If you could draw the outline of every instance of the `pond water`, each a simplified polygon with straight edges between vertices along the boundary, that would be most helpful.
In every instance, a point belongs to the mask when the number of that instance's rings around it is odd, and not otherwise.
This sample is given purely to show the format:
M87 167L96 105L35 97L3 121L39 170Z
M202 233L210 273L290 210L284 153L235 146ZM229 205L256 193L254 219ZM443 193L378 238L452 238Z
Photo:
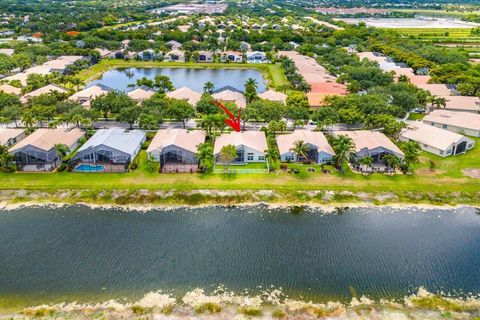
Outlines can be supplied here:
M105 72L102 77L89 83L88 86L92 86L99 83L118 90L127 91L129 84L135 84L137 80L143 77L153 79L159 74L168 76L172 81L176 89L185 86L197 92L202 92L204 84L208 81L212 82L216 89L229 85L239 90L243 91L245 82L250 78L256 79L258 86L257 91L260 93L266 91L267 84L260 71L255 69L235 69L181 68L172 68L165 67L161 68L138 68L116 69Z
M480 24L471 22L467 22L455 19L427 18L342 18L337 20L340 20L352 24L357 24L360 22L364 22L367 26L381 28L470 28L475 27L480 25Z
M418 209L364 208L341 209L328 214L316 209L270 209L264 206L227 208L219 207L132 212L72 206L61 208L24 208L11 211L0 211L0 307L7 307L73 300L88 301L110 298L137 298L150 291L162 290L174 294L181 294L196 287L212 290L221 284L231 291L240 292L247 288L252 294L270 288L278 288L291 297L319 300L330 299L350 299L353 291L373 297L402 297L422 285L432 291L442 291L460 295L464 293L480 293L480 215L478 209L471 208L422 210Z

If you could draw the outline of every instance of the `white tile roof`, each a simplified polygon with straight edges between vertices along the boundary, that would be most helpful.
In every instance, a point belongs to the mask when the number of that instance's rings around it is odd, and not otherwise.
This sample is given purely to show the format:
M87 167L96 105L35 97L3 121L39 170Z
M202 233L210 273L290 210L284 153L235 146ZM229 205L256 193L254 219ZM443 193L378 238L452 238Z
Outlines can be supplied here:
M280 154L284 154L289 152L295 146L295 142L300 141L316 146L318 152L324 152L333 156L335 153L333 149L329 144L323 133L306 130L296 130L290 134L278 135L276 139Z
M478 97L466 96L444 96L442 97L446 99L446 109L458 110L465 111L479 112L480 110L480 98Z
M430 125L420 122L416 122L411 124L406 128L401 131L401 136L407 139L417 141L415 142L433 147L440 150L445 150L453 144L457 144L466 137L459 134Z
M128 92L127 95L132 99L136 101L142 101L148 99L156 93L152 90L146 90L142 88L137 88L133 90Z
M167 129L165 130L159 130L151 142L147 150L148 154L155 151L161 152L163 148L173 145L194 153L196 153L198 145L205 142L206 135L203 131L199 130L195 130L189 131L185 129Z
M237 132L225 133L216 138L214 148L214 154L218 154L223 147L227 145L233 145L237 147L244 146L262 153L268 149L265 133L262 131L247 131L243 132Z
M287 96L286 94L269 89L269 90L266 91L258 95L259 98L272 101L281 102L285 103Z
M235 103L238 107L243 108L247 107L246 106L246 99L242 93L234 91L227 89L214 94L211 96L216 100L217 100L225 102L231 102Z
M68 90L64 88L54 84L49 84L45 86L26 94L21 98L25 100L30 98L39 96L43 94L47 94L55 91L61 93L66 93L69 91Z
M83 131L77 128L68 131L62 128L53 129L41 128L43 129L38 129L34 132L18 143L9 150L12 153L30 145L38 148L42 150L47 151L51 150L57 144L63 144L70 147L76 143L79 139L85 135Z
M356 131L338 131L334 132L336 136L343 135L351 138L355 145L356 152L359 152L365 149L370 150L381 147L403 156L404 154L389 138L382 133L377 131L360 130Z
M418 84L417 87L428 91L433 95L436 96L450 96L453 94L452 93L445 84Z
M193 106L195 106L200 99L202 94L192 90L190 88L186 87L182 87L178 89L167 93L166 96L170 98L181 100L186 100Z
M0 128L0 146L5 145L7 144L10 139L13 139L23 134L24 132L24 130L23 129L13 128Z
M434 122L435 123L444 124L460 128L475 130L480 130L480 114L475 114L466 112L462 112L443 110L435 110L423 118L423 122L428 123Z

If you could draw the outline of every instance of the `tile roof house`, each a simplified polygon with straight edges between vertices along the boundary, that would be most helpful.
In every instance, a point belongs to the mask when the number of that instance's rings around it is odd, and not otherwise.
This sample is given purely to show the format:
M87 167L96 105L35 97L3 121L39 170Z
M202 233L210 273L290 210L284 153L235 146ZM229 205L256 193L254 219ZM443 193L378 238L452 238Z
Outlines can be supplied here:
M17 128L0 128L0 146L3 146L10 147L21 141L25 136L25 133L23 129Z
M209 51L199 51L198 62L213 62L213 53Z
M21 98L22 102L26 102L30 99L34 97L37 97L43 94L49 94L53 92L64 94L68 93L68 90L62 87L55 84L49 84L45 86L26 94Z
M21 93L21 88L18 88L6 83L0 85L0 92L3 92L9 94L13 94L19 96Z
M430 125L458 133L476 137L480 137L480 114L475 114L466 112L462 112L443 110L434 110L423 118L423 122Z
M250 162L266 162L265 157L265 152L268 148L265 133L262 131L246 131L244 132L237 132L225 133L216 138L214 146L214 153L217 163L220 163L219 160L220 153L223 147L227 145L234 145L237 150L237 157L233 163L236 164L244 164Z
M37 130L12 147L9 152L14 155L17 170L34 172L45 171L53 171L61 163L61 159L55 149L55 145L60 144L66 145L71 152L76 149L80 140L85 134L82 130L75 128L71 130L66 130L62 128L52 129L41 128Z
M255 51L251 52L247 52L246 55L247 63L268 63L269 61L267 57L265 52Z
M185 55L183 51L177 50L173 50L165 54L165 61L178 62L185 62Z
M127 95L132 99L137 102L140 102L148 99L155 94L155 90L145 86L141 86L127 92Z
M418 84L417 87L425 90L430 92L431 95L436 96L451 96L452 94L451 90L444 84Z
M386 136L382 133L377 131L357 130L359 131L337 131L333 133L337 136L343 135L352 139L352 140L355 145L356 158L361 158L369 156L373 158L374 162L381 161L384 155L389 154L393 154L402 159L404 158L404 153Z
M278 135L276 138L277 145L279 150L281 161L300 161L305 160L303 156L295 154L293 150L297 141L303 141L309 148L307 160L308 159L320 164L329 162L335 154L334 150L329 144L323 133L306 130L296 130L290 134Z
M416 122L411 124L400 133L400 141L416 141L423 150L437 155L443 157L461 154L474 147L474 141L462 135L421 122Z
M234 103L240 108L245 108L246 106L246 99L242 92L237 89L234 88L229 86L225 86L225 87L213 91L212 97L216 100L223 102L230 102Z
M480 113L480 97L464 96L442 96L446 99L446 103L445 110L458 111L476 113Z
M108 93L109 92L113 90L113 89L101 84L97 84L90 87L88 87L82 90L77 92L68 98L68 100L77 102L81 104L83 106L88 107L90 106L90 102L97 97Z
M159 130L151 142L147 150L148 158L160 163L162 172L196 172L198 169L198 160L196 156L197 150L199 145L205 142L206 134L200 130L195 130L189 131L185 129L169 129L165 130Z
M231 62L242 63L243 61L243 55L241 52L235 51L227 51L223 53L221 57L221 61L224 62L228 61Z
M139 130L126 131L124 128L113 128L109 129L100 129L80 148L70 162L77 164L103 164L103 171L126 171L130 162L136 157L146 139L146 132Z
M179 50L182 46L182 44L174 40L172 40L165 43L165 44L171 48L171 50Z
M287 97L287 95L283 93L275 91L271 89L257 95L261 99L277 102L279 102L285 104Z
M166 96L170 98L181 100L185 100L189 102L191 105L195 107L197 103L200 99L202 95L202 94L192 90L190 88L186 87L182 87L178 89L167 93Z

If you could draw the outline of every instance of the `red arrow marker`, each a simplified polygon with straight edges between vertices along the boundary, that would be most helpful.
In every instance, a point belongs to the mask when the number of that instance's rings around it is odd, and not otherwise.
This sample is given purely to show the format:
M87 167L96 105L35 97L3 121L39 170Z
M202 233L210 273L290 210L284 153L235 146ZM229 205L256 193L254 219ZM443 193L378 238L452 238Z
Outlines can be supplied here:
M213 100L212 101L212 102L222 109L227 115L230 118L225 120L225 123L231 127L234 131L239 132L240 132L241 125L240 118L241 113L240 112L240 107L238 110L238 115L236 119L233 114L222 104L217 101Z

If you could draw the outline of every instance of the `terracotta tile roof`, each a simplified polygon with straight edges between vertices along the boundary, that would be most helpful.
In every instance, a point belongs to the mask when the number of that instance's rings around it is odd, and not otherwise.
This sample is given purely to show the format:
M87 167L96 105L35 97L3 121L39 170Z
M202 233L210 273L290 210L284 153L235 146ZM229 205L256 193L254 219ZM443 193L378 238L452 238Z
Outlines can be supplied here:
M333 156L335 153L333 149L329 144L323 133L307 130L296 130L290 134L278 135L276 139L280 154L288 153L294 146L295 142L300 140L306 143L314 145L317 149L318 152L324 152Z
M163 148L173 145L194 153L196 153L198 145L205 142L206 136L205 132L199 130L195 130L189 131L185 129L167 129L165 130L159 130L151 142L147 150L147 154L156 151L161 152Z

